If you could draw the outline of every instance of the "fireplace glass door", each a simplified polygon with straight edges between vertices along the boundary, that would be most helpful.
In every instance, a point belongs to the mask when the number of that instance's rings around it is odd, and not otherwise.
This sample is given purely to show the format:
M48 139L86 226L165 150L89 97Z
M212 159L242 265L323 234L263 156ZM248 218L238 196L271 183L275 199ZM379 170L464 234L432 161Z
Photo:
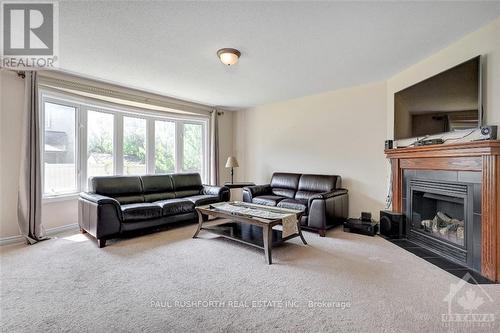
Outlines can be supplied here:
M414 230L461 247L465 247L466 228L465 227L465 199L461 197L452 196L440 194L414 189L412 192L412 211L411 228Z

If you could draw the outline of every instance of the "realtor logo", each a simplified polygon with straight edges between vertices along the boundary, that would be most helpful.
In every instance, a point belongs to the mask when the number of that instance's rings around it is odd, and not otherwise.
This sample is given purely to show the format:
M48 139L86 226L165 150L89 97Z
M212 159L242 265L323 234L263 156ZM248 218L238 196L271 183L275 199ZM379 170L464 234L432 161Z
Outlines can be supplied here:
M451 282L448 294L444 297L443 301L448 303L448 313L442 315L442 322L444 327L453 328L493 328L495 325L495 315L492 313L481 311L481 306L487 303L494 303L493 299L477 282L468 272L457 284ZM471 282L476 286L472 287L469 282Z
M54 67L54 63L57 59L58 25L58 2L41 2L1 2L2 31L2 66L17 69L27 69L46 68Z

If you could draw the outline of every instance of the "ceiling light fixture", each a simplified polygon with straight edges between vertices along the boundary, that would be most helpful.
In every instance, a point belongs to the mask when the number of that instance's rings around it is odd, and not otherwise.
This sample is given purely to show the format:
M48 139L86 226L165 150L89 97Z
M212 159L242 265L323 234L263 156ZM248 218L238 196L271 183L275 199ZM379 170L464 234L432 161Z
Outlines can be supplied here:
M217 55L222 63L229 66L236 64L238 62L240 55L241 57L241 53L239 50L232 48L222 48L217 51Z

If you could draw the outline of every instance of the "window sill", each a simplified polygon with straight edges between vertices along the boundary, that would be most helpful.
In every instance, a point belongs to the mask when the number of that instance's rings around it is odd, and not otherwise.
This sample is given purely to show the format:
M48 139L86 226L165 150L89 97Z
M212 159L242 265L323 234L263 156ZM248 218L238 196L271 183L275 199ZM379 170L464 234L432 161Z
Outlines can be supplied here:
M43 196L42 199L42 203L49 203L58 202L71 201L76 199L79 197L79 193L73 193L69 194L65 194L50 196Z

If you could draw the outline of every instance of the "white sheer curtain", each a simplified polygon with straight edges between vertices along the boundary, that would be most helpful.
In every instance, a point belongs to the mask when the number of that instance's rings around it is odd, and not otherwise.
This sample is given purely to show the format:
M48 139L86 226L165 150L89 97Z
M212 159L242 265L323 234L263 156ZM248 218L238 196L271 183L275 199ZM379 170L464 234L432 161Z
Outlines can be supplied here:
M18 222L21 233L26 239L28 244L33 244L41 240L46 239L45 235L45 231L41 223L41 198L42 194L41 181L41 128L40 115L38 101L38 79L36 71L25 71L25 103L22 126L22 134L21 161L19 179L18 206Z

